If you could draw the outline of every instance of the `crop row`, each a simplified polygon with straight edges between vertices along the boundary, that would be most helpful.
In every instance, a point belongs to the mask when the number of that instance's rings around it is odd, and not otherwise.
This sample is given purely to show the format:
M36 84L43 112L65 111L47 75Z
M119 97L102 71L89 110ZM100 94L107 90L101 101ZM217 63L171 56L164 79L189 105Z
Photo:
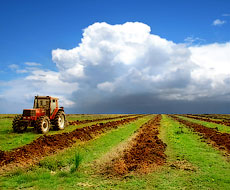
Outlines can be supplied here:
M37 161L40 158L54 153L58 150L61 150L65 148L69 147L74 144L77 140L86 141L93 139L97 135L111 129L116 128L120 125L123 125L134 121L143 116L135 116L137 117L128 118L110 122L104 123L100 123L82 128L77 129L71 132L52 135L45 135L40 137L29 144L12 150L13 151L0 151L0 166L7 165L11 163L16 163L24 165L25 163L30 164Z
M164 164L166 160L166 156L164 152L166 149L166 144L158 137L159 133L160 122L162 117L161 115L157 115L156 117L150 120L146 123L140 127L135 138L128 144L132 145L125 149L121 155L118 158L114 159L108 168L109 172L113 175L124 175L130 172L135 171L147 172L153 165L160 165Z
M96 122L110 120L115 119L128 118L126 117L137 116L133 114L129 114L129 115L118 116L114 117L108 117L104 118L92 119L79 120L71 121L68 122L69 125L75 125L84 124L92 122Z
M193 129L194 131L199 133L202 134L205 139L209 139L214 142L215 142L216 146L217 146L222 149L225 148L229 153L230 151L230 134L226 133L222 133L218 131L215 129L209 128L199 124L191 122L191 121L186 120L179 118L174 115L170 115L173 119L186 126Z
M210 122L223 125L230 126L230 120L225 120L227 119L221 120L217 120L204 117L201 115L196 115L186 114L188 115L183 115L181 116L185 116L189 118L195 119L203 121Z

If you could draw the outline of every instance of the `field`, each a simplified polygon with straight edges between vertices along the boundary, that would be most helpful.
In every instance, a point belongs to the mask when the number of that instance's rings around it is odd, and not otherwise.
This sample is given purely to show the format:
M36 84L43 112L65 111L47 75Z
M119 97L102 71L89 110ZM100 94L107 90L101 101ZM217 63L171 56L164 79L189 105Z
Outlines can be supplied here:
M215 114L193 115L189 114L183 115L167 115L163 114L159 115L118 115L114 114L110 115L82 115L72 114L67 116L69 124L63 131L56 131L52 130L46 135L37 134L32 128L27 129L27 132L20 134L14 133L11 126L14 115L0 115L0 189L225 189L229 189L230 185L230 115L219 115Z

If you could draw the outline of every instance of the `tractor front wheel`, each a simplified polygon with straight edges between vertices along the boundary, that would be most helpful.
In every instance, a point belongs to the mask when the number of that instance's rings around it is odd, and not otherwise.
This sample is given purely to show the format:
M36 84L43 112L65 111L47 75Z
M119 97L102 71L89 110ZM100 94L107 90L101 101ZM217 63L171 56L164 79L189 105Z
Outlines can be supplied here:
M13 131L19 133L24 133L22 132L26 131L27 127L27 125L25 125L22 121L21 123L22 117L21 115L17 115L14 119L12 125Z
M39 118L38 119L36 123L36 129L38 133L42 133L44 134L48 133L48 132L50 128L50 119L46 116L42 116Z
M65 123L66 125L65 120L65 115L63 111L59 111L56 115L54 119L54 129L59 130L63 130L65 127Z

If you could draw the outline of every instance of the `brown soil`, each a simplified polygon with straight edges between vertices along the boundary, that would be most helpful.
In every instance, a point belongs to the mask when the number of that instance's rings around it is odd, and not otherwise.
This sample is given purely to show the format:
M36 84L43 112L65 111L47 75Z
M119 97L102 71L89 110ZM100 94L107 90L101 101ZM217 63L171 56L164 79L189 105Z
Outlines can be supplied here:
M180 115L183 116L190 118L199 120L203 121L210 122L223 125L230 126L230 121L229 119L225 119L221 121L220 120L216 120L208 118L203 117L205 116L201 116L188 114L186 115Z
M145 124L141 126L135 138L131 141L131 146L127 148L122 152L120 156L114 159L107 165L106 169L103 173L109 176L122 176L129 173L135 171L133 172L147 173L153 166L165 164L166 156L164 152L166 148L166 144L161 141L158 137L159 132L158 129L160 125L161 115L157 115L156 117Z
M181 123L191 128L195 131L201 134L202 134L205 139L209 139L214 142L217 147L221 149L226 149L229 153L230 151L230 134L226 133L223 133L219 132L215 129L206 127L202 125L198 124L185 120L184 120L173 115L170 115L171 117L180 123Z
M0 151L0 167L5 168L10 164L14 164L18 166L23 166L37 162L41 158L45 156L50 155L58 151L71 146L78 140L85 141L92 140L95 136L112 129L116 128L120 125L123 125L134 121L143 116L138 116L130 118L122 119L117 121L113 121L105 123L100 123L75 130L71 132L52 135L45 135L40 137L29 144L12 150L13 151Z
M92 122L107 121L105 120L119 119L133 116L137 116L133 114L129 115L131 114L128 115L113 117L100 118L91 120L85 119L87 120L83 120L69 121L68 124L71 125L75 125L84 124Z

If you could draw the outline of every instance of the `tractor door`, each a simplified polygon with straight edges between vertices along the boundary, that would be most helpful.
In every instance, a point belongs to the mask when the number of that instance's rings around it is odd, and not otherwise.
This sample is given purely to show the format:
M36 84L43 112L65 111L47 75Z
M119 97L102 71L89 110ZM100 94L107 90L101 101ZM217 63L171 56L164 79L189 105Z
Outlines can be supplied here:
M56 99L51 99L51 105L50 109L51 107L50 112L50 117L52 115L57 106L56 104L57 104L56 100L57 101Z

